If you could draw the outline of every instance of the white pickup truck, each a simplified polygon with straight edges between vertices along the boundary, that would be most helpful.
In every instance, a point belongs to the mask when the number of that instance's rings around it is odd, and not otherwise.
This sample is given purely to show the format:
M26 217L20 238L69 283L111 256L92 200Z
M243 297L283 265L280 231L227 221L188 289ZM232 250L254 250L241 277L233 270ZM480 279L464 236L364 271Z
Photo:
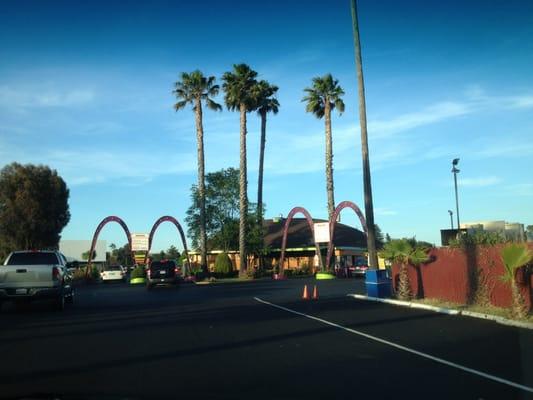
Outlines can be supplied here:
M54 308L58 310L63 310L66 302L72 304L74 297L74 290L72 286L72 274L68 271L66 258L58 251L17 251L11 253L0 267L0 310L4 301L13 301L17 303L34 300L49 299L53 300Z

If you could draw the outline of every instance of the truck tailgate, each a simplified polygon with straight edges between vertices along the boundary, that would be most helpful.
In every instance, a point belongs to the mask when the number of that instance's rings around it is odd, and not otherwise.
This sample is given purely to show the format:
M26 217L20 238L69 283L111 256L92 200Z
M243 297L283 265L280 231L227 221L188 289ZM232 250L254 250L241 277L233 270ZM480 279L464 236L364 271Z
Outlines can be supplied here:
M52 287L56 285L52 278L52 271L53 265L19 265L7 266L0 266L0 288L31 287Z

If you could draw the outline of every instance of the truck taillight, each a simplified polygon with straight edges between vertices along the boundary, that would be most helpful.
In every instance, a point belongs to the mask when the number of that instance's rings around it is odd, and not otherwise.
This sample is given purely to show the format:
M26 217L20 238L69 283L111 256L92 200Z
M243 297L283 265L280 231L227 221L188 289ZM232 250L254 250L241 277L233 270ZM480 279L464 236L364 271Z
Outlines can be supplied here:
M147 269L146 272L147 277L150 277L150 273L151 273L150 269Z
M177 267L175 267L174 270L175 274L179 274L180 272L179 268Z
M54 280L58 280L60 277L60 273L59 268L55 267L53 267L52 272L52 279Z

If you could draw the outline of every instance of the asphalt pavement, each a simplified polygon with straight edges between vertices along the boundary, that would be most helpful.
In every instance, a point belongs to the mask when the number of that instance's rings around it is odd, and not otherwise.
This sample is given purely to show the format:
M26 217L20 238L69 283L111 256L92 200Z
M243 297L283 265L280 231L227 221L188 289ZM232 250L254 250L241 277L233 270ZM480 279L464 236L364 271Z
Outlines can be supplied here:
M261 280L252 282L198 286L190 284L147 291L144 287L120 283L79 286L74 304L62 312L52 311L48 304L33 304L22 309L5 304L0 317L0 398L117 399L181 398L268 399L388 399L392 398L455 399L533 399L533 367L533 331L504 326L492 322L358 300L345 296L349 293L364 293L363 281L355 279L318 282L311 279L293 279L286 281ZM319 301L300 300L303 284L318 285Z

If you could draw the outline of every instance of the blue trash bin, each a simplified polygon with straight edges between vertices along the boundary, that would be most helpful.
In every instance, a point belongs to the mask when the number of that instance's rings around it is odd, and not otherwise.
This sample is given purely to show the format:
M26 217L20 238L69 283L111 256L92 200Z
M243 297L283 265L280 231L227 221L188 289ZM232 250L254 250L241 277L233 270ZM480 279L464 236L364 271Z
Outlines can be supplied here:
M387 277L387 270L370 270L370 269L366 271L365 284L368 296L371 297L383 298L387 298L391 297L391 279Z

